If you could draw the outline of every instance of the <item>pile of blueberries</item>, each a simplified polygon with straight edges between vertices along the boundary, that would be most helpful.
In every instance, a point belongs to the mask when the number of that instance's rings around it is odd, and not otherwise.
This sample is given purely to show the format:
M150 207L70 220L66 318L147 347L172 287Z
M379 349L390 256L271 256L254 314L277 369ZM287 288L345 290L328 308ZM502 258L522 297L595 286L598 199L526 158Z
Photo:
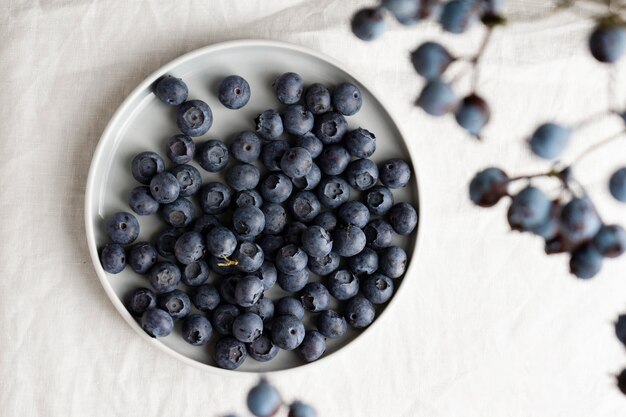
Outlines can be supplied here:
M390 13L401 25L414 25L422 21L430 19L438 22L444 31L455 34L465 33L477 23L482 22L489 31L496 26L505 24L507 20L502 16L503 0L453 0L442 2L438 0L381 0L377 7L361 9L354 14L351 23L352 32L359 38L366 41L377 39L385 32L387 25L385 14ZM454 91L451 82L443 79L444 72L452 63L461 59L453 55L439 42L427 41L414 50L410 55L411 61L417 73L425 79L425 84L416 102L427 114L439 117L453 112L458 124L472 136L480 139L480 132L490 119L490 110L487 102L475 92L475 85L470 93L460 100ZM472 65L475 71L480 57L488 39L487 33L482 48L476 56L468 60L467 64Z
M363 104L360 89L351 83L341 83L332 90L317 82L305 88L302 76L291 72L278 76L273 85L278 100L286 105L282 111L266 110L255 119L256 130L237 133L228 146L220 140L209 140L197 145L192 138L207 133L214 117L206 102L188 99L187 85L180 79L167 75L156 83L155 94L163 103L177 107L177 124L181 132L167 140L165 153L173 165L166 171L164 158L149 150L133 157L131 174L142 184L132 190L127 203L137 216L158 214L167 225L152 242L133 243L139 236L140 226L136 217L128 212L115 213L105 220L106 233L112 242L101 248L101 263L105 271L118 274L128 264L136 273L146 275L153 289L137 288L127 299L128 310L139 319L144 330L153 337L163 337L172 333L175 321L182 321L182 337L190 344L200 346L210 342L214 332L220 334L213 351L216 365L231 370L241 365L248 355L261 362L273 359L280 350L295 350L308 362L318 359L326 350L326 339L344 336L349 325L359 330L370 325L376 316L376 306L388 302L407 266L407 253L394 244L394 235L410 235L418 224L418 212L409 202L394 202L393 189L405 187L412 176L410 165L400 159L390 159L378 165L370 159L376 148L376 136L363 128L349 129L345 116L356 114ZM245 106L251 95L249 83L235 74L224 79L219 86L219 101L230 110ZM223 172L224 181L203 182L199 170L190 164L194 158L201 168L211 173ZM277 284L283 291L284 297L272 301L265 293ZM305 329L304 314L309 311L316 328ZM323 278L313 280L311 273Z
M317 412L313 407L301 401L296 400L287 405L283 400L280 394L276 388L268 382L267 378L261 378L259 382L250 390L247 396L247 403L248 409L255 417L271 417L277 414L284 406L288 406L288 417L317 417ZM224 417L238 417L230 414Z

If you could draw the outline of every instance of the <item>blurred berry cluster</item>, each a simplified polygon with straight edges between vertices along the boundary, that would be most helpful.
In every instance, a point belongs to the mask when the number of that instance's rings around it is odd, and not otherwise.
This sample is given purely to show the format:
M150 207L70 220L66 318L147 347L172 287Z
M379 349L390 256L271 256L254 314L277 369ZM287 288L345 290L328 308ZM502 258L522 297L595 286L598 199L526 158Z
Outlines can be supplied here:
M256 417L270 417L274 416L284 407L288 408L288 417L317 417L316 411L313 407L298 400L294 401L289 404L285 403L277 389L265 378L261 378L257 385L250 389L247 396L247 406L249 411ZM229 414L224 417L238 417L232 414Z
M490 109L486 100L476 93L476 86L478 79L478 63L489 41L492 29L496 26L505 24L506 20L502 15L503 0L453 0L445 2L434 0L382 0L378 7L359 10L354 14L351 24L353 33L359 38L366 41L374 40L383 34L387 27L386 14L391 14L402 25L413 25L424 20L431 20L439 23L444 31L455 34L463 34L480 22L487 28L484 37L476 55L467 58L457 57L452 54L441 44L433 41L428 41L418 46L410 55L411 61L417 73L425 79L425 84L416 102L427 114L439 117L453 112L457 123L474 137L480 138L480 132L490 119ZM472 79L471 91L461 100L452 87L457 78L446 80L442 76L454 61L464 61L471 66L474 72Z

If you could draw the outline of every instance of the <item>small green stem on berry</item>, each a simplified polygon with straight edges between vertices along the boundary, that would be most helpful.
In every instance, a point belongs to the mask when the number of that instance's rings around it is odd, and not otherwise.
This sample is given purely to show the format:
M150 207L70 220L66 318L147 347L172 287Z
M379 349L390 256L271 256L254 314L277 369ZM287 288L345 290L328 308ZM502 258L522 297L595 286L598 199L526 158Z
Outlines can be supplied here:
M622 130L599 142L589 147L575 158L570 164L571 167L578 163L587 156L597 150L616 140L623 136L626 130Z
M477 53L472 61L474 66L473 71L472 77L471 86L472 93L475 93L479 79L480 69L480 61L491 39L494 28L488 27L479 48Z
M238 261L236 260L232 260L225 256L221 258L223 258L226 262L223 262L217 263L217 266L224 267L234 266L238 265Z

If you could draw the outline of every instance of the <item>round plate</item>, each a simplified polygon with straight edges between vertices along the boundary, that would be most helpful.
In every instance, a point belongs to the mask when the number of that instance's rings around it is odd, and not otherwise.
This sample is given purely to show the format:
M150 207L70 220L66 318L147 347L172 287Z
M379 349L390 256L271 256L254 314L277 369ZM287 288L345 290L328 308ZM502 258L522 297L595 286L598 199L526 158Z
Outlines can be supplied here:
M128 267L118 275L108 274L101 268L98 252L108 241L103 225L103 219L119 211L131 211L126 201L131 189L138 185L130 173L131 160L137 153L148 150L160 153L168 163L164 150L166 139L179 132L175 120L175 109L160 102L152 92L152 83L164 74L171 74L184 80L189 88L189 99L200 99L208 103L214 114L214 124L206 135L193 139L198 144L210 139L222 139L228 144L233 134L245 130L254 130L254 118L263 110L283 107L275 98L271 85L274 79L282 73L290 71L299 73L308 85L316 81L333 87L341 82L352 82L362 90L363 107L356 115L347 117L350 128L364 127L377 136L377 149L372 159L378 163L395 156L410 161L409 153L398 128L385 108L365 86L333 59L299 46L269 41L247 40L216 44L189 53L169 63L144 80L127 98L116 112L103 133L92 160L86 190L85 214L88 245L97 274L106 292L119 312L141 337L168 353L194 366L226 373L214 365L210 348L189 345L180 337L180 322L171 336L160 339L150 338L127 311L123 300L137 286L151 287L146 277L136 274ZM230 74L237 74L245 78L251 86L252 96L248 104L240 110L228 110L217 101L216 89L220 81ZM258 363L249 357L238 370L257 372L284 370L306 364L293 352L281 351L275 359L266 363ZM149 241L166 225L156 216L137 216L141 226L141 232L137 241ZM407 187L393 191L396 202L407 201L418 207L418 194L414 168L412 179ZM328 340L328 347L323 360L347 345L363 333L351 329L347 335L337 340ZM416 238L414 232L410 238L396 237L396 244L404 248L409 256L409 265L404 279L411 279ZM222 174L209 174L193 161L193 165L202 173L203 181L223 180ZM379 307L377 318L367 331L372 333L381 321L380 313L385 307ZM274 299L285 293L277 287L267 294ZM394 280L398 287L392 301L400 296L401 280ZM209 282L214 282L217 276L211 275Z

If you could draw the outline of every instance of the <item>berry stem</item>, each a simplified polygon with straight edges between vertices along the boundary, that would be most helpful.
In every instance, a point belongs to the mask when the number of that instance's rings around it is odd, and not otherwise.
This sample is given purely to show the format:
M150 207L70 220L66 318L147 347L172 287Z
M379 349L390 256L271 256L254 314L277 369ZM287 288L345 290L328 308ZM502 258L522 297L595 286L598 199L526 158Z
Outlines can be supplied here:
M236 260L232 260L227 257L223 257L223 259L227 262L223 262L217 263L217 266L224 267L234 266L238 265L238 261Z
M571 167L578 163L588 155L621 137L626 131L626 130L622 130L605 139L592 145L585 150L574 159L570 164Z
M492 37L493 30L490 26L485 33L477 53L476 54L472 61L474 67L472 76L471 87L472 92L475 93L477 85L479 80L480 70L480 61Z
M591 115L571 125L572 130L577 130L588 127L590 125L595 123L599 121L603 118L609 115L615 113L612 111L603 111Z
M544 177L558 177L560 172L561 171L555 170L554 169L547 172L538 173L536 174L525 175L521 175L514 177L509 178L509 183L512 182L520 180L528 180L533 178Z

